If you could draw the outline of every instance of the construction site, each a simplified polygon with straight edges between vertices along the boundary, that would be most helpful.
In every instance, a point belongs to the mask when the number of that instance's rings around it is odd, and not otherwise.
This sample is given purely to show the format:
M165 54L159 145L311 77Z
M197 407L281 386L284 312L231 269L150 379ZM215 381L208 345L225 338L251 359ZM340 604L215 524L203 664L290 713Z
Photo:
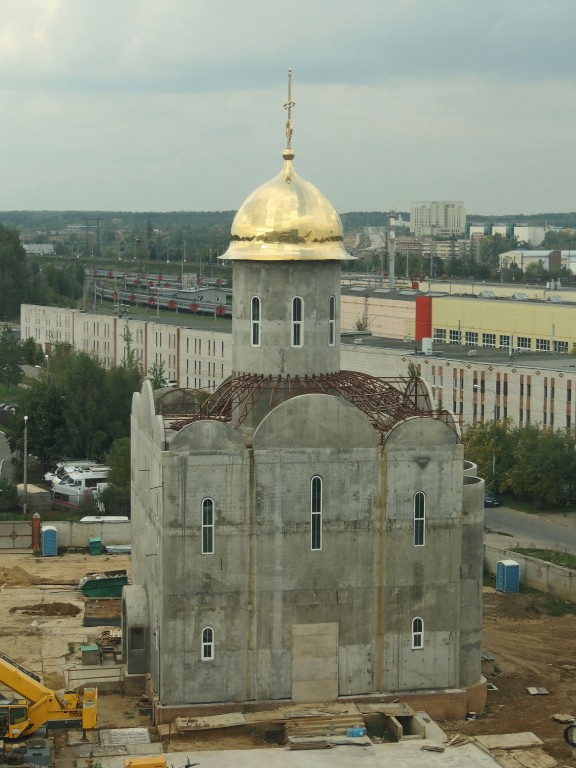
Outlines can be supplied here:
M95 562L102 571L130 571L129 555L104 555L98 558L76 552L49 559L17 552L2 554L0 569L0 652L37 676L47 688L57 691L73 687L84 689L92 679L98 682L96 727L83 733L82 727L49 730L50 738L29 738L39 749L45 740L51 745L40 763L17 757L19 741L4 740L4 764L54 765L60 768L123 768L127 766L247 766L354 765L361 755L366 765L491 766L574 766L559 715L572 716L576 665L570 650L576 631L576 616L570 612L559 616L546 615L546 595L530 592L502 593L485 586L483 644L489 690L486 711L469 714L466 720L433 722L425 711L416 711L403 701L384 696L369 703L340 701L294 706L217 707L199 708L195 715L156 727L150 717L149 701L125 688L120 635L120 601L113 598L87 598L79 588L80 578L95 571ZM2 695L8 699L14 694L2 679Z

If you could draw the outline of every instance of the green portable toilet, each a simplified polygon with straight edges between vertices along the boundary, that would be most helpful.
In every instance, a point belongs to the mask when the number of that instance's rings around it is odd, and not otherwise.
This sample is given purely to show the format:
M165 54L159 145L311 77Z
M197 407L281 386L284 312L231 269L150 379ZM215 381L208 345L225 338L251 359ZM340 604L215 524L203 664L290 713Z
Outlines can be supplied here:
M89 555L101 555L102 551L102 541L100 537L89 538Z

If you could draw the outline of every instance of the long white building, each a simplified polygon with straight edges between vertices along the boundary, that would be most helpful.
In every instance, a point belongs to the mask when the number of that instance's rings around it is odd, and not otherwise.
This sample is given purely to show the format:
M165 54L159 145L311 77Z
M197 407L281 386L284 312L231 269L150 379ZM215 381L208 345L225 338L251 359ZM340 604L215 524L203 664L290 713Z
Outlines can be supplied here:
M419 366L422 378L430 384L438 403L456 414L461 425L492 419L495 407L497 418L511 418L516 424L537 423L555 428L573 428L576 423L576 359L572 355L523 350L511 359L508 349L435 343L431 354L414 354L415 348L421 351L421 347L406 331L413 327L408 311L409 304L405 301L396 303L407 315L397 318L398 327L395 339L357 336L345 338L342 347L342 364L345 369L381 376L405 375L410 362ZM74 349L96 355L106 366L119 365L124 360L127 337L144 373L156 363L163 362L167 379L176 381L179 387L214 391L232 372L232 333L173 325L157 320L141 320L53 307L22 305L21 312L21 338L33 337L48 353L51 345L58 342L70 344ZM358 298L358 308L349 309L349 325L360 313L363 299ZM371 331L386 331L369 323ZM342 309L343 321L347 310ZM395 327L391 320L388 327Z

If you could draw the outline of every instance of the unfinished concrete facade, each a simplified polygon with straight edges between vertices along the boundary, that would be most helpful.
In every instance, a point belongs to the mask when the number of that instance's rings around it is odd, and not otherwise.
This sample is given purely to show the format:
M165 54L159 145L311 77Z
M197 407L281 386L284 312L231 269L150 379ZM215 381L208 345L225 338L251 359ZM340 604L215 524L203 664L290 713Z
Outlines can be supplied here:
M339 321L339 272L344 253L340 219L317 189L294 173L290 146L285 152L282 172L250 196L233 221L231 246L223 258L234 262L233 375L192 415L163 407L164 391L153 393L148 381L134 398L132 420L132 485L133 585L125 589L124 640L129 674L149 674L159 705L176 707L209 702L239 703L268 700L325 701L347 696L474 687L480 682L482 558L484 484L464 462L457 426L451 414L436 410L426 383L414 378L386 380L340 370Z

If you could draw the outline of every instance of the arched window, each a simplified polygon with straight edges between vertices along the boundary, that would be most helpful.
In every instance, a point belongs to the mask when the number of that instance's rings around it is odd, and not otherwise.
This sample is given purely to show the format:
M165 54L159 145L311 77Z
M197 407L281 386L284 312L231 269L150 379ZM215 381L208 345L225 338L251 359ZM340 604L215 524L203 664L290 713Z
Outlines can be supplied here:
M292 301L292 347L303 347L303 300L299 297L295 297Z
M424 646L424 630L423 621L421 617L417 617L412 620L412 649L422 649Z
M418 492L414 494L413 501L413 542L414 546L424 546L425 542L425 509L426 503L425 494L422 492Z
M202 502L202 554L214 554L214 500L211 498L205 498Z
M311 481L311 550L322 550L322 508L323 504L322 493L322 478L318 476L314 476Z
M251 347L260 347L260 330L261 308L261 301L259 297L253 297L251 303Z
M336 322L336 300L334 296L330 296L329 301L329 346L334 346L335 342Z
M214 630L210 627L205 627L202 631L201 660L210 660L214 659Z

